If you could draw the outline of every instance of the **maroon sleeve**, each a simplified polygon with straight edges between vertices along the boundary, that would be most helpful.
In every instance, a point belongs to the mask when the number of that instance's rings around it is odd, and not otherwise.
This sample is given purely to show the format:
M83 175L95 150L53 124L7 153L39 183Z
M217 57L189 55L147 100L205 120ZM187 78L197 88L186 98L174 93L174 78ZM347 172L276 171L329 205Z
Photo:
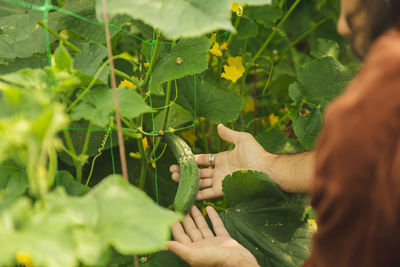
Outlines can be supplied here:
M313 236L311 255L303 265L307 267L355 267L400 266L400 93L400 33L396 30L390 30L374 44L362 70L350 84L345 93L329 106L325 113L325 123L316 148L316 165L312 189L311 202L317 214L318 231Z

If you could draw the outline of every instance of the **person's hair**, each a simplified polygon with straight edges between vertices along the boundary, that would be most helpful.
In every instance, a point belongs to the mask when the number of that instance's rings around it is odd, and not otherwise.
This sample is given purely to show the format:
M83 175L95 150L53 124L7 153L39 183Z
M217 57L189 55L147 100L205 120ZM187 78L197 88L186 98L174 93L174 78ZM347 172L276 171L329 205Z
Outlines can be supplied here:
M362 51L354 51L360 56L364 56L368 51L372 43L380 36L385 32L394 26L399 25L400 21L400 0L360 0L359 8L354 12L347 18L350 28L352 24L352 18L359 14L359 12L363 12L366 18L366 22L363 26L356 29L352 27L352 35L351 39L356 39L360 33L363 35L364 42L363 46L358 48Z

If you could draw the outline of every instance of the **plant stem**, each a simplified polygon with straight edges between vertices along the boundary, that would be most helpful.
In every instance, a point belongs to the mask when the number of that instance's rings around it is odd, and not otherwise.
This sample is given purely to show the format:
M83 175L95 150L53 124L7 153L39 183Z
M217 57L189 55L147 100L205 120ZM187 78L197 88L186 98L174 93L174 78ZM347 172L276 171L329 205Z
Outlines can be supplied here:
M84 90L74 101L67 109L67 113L68 112L78 104L81 99L85 96L94 85L101 73L107 65L109 61L105 61L100 67L93 78L89 84Z
M71 138L68 130L64 130L63 133L64 131L64 136L67 143L67 145L72 154L76 156L76 152L72 142L72 139Z
M50 148L48 152L49 156L49 162L48 177L47 181L49 181L51 186L51 184L53 184L57 171L58 167L57 156L57 152L55 148L53 147L54 148Z
M139 187L142 191L144 188L146 178L147 162L147 155L145 150L141 139L137 139L137 143L140 155L141 155L141 172L139 182Z
M289 17L300 2L302 0L296 0L295 2L286 13L282 19L278 24L277 26L273 28L273 30L267 38L266 40L258 51L253 57L250 61L246 66L244 78L247 76L247 72L260 56L276 34L280 28L286 21L288 17Z
M64 130L64 136L68 147L70 151L75 157L72 157L76 170L76 178L79 183L81 183L82 175L82 165L80 161L81 160L76 160L76 158L80 159L81 158L77 157L76 151L72 142L72 140L68 130Z
M290 117L291 113L289 112L287 113L283 116L275 123L269 127L266 131L267 132L271 131L279 126L279 124L286 120L286 119Z
M159 33L157 33L156 42L151 59L151 62L148 70L145 77L144 86L143 88L147 88L149 84L151 76L151 74L157 59L160 46L161 42L161 37Z
M169 114L169 109L170 107L169 102L170 104L171 88L171 81L168 81L167 84L166 96L165 101L165 111L162 122L161 129L159 130L164 131L165 131L165 129L167 122ZM161 137L157 139L155 145L153 149L152 156L154 156L159 145L161 141L162 137Z
M281 59L286 55L289 50L290 49L296 45L300 42L311 33L315 30L322 24L328 20L329 19L325 18L319 21L310 28L310 29L305 32L295 40L288 45L282 52L280 58Z
M120 117L120 112L119 103L116 86L115 71L113 59L111 39L108 22L109 23L107 12L106 4L106 0L102 0L104 23L108 52L109 59L110 63L110 67L112 86L115 114L117 126L118 136L118 140L120 156L121 163L122 175L127 183L128 181L128 172L125 152L125 148L123 139L121 122Z
M139 183L139 188L142 190L144 190L145 183L146 179L147 169L147 163L146 163L142 161L141 170L140 178Z
M91 131L93 124L94 123L90 122L88 127L86 136L81 155L85 155L87 151L90 139Z
M234 32L231 32L228 38L227 43L228 48L229 46L233 40L234 34ZM239 24L240 20L240 18L242 17L238 16L237 16L234 23L234 27L236 30Z
M206 135L203 121L200 118L199 123L203 139L204 145L204 153L206 153L207 154L209 150L208 144L208 140L207 135Z
M43 21L38 21L37 24L43 28L56 38L66 45L68 47L74 51L78 53L82 52L81 51L80 49L71 43L56 32L55 31L44 24Z
M129 75L124 72L121 71L117 69L113 70L115 71L115 74L131 82L135 82L134 81Z

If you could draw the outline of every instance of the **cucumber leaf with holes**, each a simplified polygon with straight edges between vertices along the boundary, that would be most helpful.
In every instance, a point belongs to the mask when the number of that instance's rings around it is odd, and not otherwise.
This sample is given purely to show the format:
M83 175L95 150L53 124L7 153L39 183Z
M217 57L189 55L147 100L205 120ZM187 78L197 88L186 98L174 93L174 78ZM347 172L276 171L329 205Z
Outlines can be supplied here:
M32 56L35 53L42 53L46 51L46 42L44 36L44 31L41 27L37 25L38 21L43 20L43 12L38 11L23 7L7 1L0 1L0 54L2 58L14 58L19 57L24 58ZM49 26L57 31L59 24L55 21L49 21Z
M310 237L311 231L307 223L303 220L303 216L307 199L304 195L298 194L287 194L281 191L269 177L264 173L253 171L238 171L224 178L223 183L223 190L227 204L227 209L220 214L225 226L232 237L252 252L261 266L300 266L308 256L310 249Z
M335 58L330 56L326 56L307 63L301 66L298 73L297 79L304 89L304 101L320 106L323 110L326 105L340 94L353 76L353 73L350 69L343 65Z
M322 114L318 108L313 108L311 111L307 110L305 115L299 114L293 122L293 129L299 141L307 151L313 148L318 135L322 127Z
M164 94L159 85L164 82L182 78L188 75L197 74L205 71L208 67L208 52L210 44L208 39L204 37L197 37L199 38L184 39L180 41L171 49L171 53L163 55L154 69L150 83L150 91L154 94Z

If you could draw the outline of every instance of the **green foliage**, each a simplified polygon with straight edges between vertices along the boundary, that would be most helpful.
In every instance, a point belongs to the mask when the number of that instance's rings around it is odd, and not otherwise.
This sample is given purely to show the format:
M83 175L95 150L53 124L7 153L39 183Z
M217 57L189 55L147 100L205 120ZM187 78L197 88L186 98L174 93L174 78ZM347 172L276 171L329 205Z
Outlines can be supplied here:
M112 5L107 7L108 14L112 16L116 14L128 14L133 18L142 20L146 23L162 31L167 38L174 39L181 37L195 37L208 32L216 30L234 30L230 21L230 16L231 0L222 0L218 1L210 0L204 0L200 2L193 0L188 1L180 0L176 2L165 2L160 0L142 1L136 1L133 3L127 0L115 0ZM97 17L99 21L103 21L103 14L101 1L97 0L96 10L97 12ZM253 5L268 4L271 0L249 0L241 2Z
M233 238L237 240L254 254L261 266L299 266L308 257L310 246L309 239L311 232L307 227L302 218L304 211L306 198L301 195L291 195L283 193L269 178L266 174L254 171L240 171L234 173L223 180L223 190L227 204L227 209L220 214L225 226Z
M204 117L217 124L220 123L225 123L237 119L240 113L243 108L244 102L243 98L237 93L224 89L209 73L198 77L187 77L181 80L180 89L178 96L177 103L191 112L198 117Z
M21 198L6 210L0 213L1 222L0 233L0 242L2 249L0 260L1 265L9 265L13 263L18 252L25 252L32 260L33 264L40 266L76 266L79 260L88 265L105 266L107 262L107 255L111 255L110 245L122 254L143 253L148 253L164 247L165 242L169 237L169 228L172 222L176 221L179 217L154 204L152 200L141 191L126 183L120 176L115 175L106 178L99 184L83 197L71 197L66 195L65 191L59 188L48 195L40 202L33 204L26 198Z
M53 5L63 5L62 9L50 9L48 16L50 58L46 52L45 31L42 26L44 0L24 0L25 4L9 0L0 2L0 266L17 265L18 254L30 258L34 266L133 266L131 253L148 261L141 266L187 266L170 252L158 252L169 238L169 226L180 218L160 207L172 207L177 186L171 179L169 169L174 159L161 136L164 132L175 131L190 144L195 153L215 153L230 149L230 145L220 140L216 131L216 124L225 123L236 130L257 133L257 141L270 153L296 153L312 149L321 128L325 107L340 94L353 75L358 63L349 54L350 49L335 30L339 10L337 1L246 0L237 13L231 12L232 0L191 0L109 1L111 47L118 88L117 93L128 160L129 182L140 189L126 183L119 176L104 177L113 173L121 173L116 128L114 102L100 0L51 1ZM231 235L255 255L262 266L299 266L308 255L310 230L304 221L313 215L309 208L305 211L305 196L283 193L265 174L246 170L224 178L225 199L210 202L219 210ZM229 73L239 79L235 82L222 78L221 73ZM228 64L235 56L237 60L235 67ZM156 206L148 196L157 201Z
M111 115L114 109L113 94L111 89L105 88L97 88L90 92L84 97L82 102L72 110L71 116L73 120L79 120L83 118L88 120L99 126L104 127L109 123ZM120 102L120 109L121 115L126 117L129 119L136 117L147 112L152 112L151 108L145 103L140 95L136 92L127 88L119 88L117 91Z
M0 54L2 58L29 57L35 53L43 53L46 48L43 36L43 29L39 27L36 27L36 22L43 18L43 13L38 11L29 10L3 0L0 4Z
M152 73L150 92L157 94L164 94L160 89L160 84L169 81L182 78L188 75L197 74L206 70L208 66L207 57L210 44L207 38L203 37L198 37L200 38L184 39L180 41L171 49L171 53L164 55L160 60Z

